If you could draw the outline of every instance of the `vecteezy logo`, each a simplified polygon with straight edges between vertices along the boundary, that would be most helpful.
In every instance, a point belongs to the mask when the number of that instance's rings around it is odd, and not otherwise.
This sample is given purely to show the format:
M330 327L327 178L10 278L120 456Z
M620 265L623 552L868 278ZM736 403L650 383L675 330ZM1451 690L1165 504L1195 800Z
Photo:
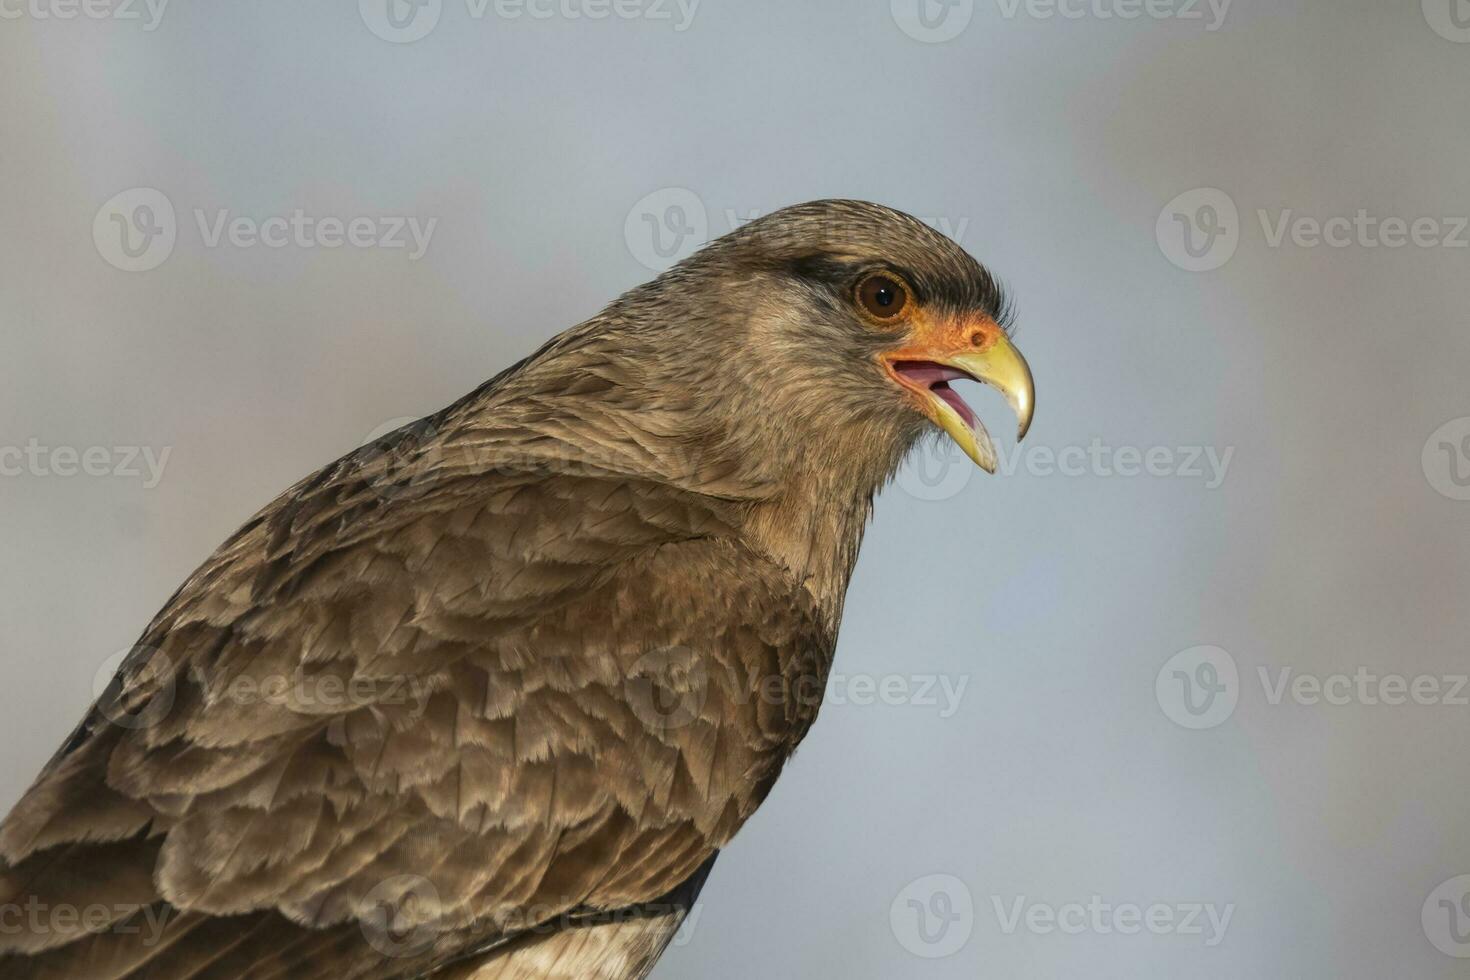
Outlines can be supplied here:
M1435 491L1450 499L1470 502L1470 416L1449 421L1433 433L1425 443L1421 462L1428 482Z
M169 199L160 191L150 188L134 188L119 193L103 204L94 218L93 239L98 252L108 263L121 270L131 272L149 271L161 265L172 253L177 237L177 223L174 209Z
M442 12L443 0L359 0L359 9L363 22L374 35L392 43L410 43L421 39L433 31L439 22Z
M1169 659L1160 670L1156 678L1156 698L1165 715L1180 726L1191 729L1208 729L1220 725L1232 715L1238 702L1240 690L1238 671L1234 660L1227 651L1215 646L1198 646L1180 652Z
M682 188L665 188L647 195L632 208L626 218L624 231L627 247L636 260L652 271L663 272L692 253L708 239L708 213L703 201L692 191Z
M1234 255L1239 244L1241 232L1238 210L1232 198L1224 191L1214 188L1200 188L1183 193L1168 203L1160 213L1156 225L1156 236L1160 249L1168 260L1179 268L1193 272L1213 271L1226 265Z
M922 501L936 501L950 499L962 492L969 482L976 468L952 440L925 439L905 460L895 479L898 486L911 496Z
M686 647L673 647L644 653L625 673L625 699L639 720L648 728L655 731L674 731L697 721L708 698L709 674L704 660Z
M440 432L432 417L412 417L404 416L391 419L374 428L364 439L353 457L363 470L374 493L386 499L411 498L422 495L438 471L449 468L454 460L435 441ZM407 429L395 448L386 438L401 429Z
M1449 879L1434 889L1426 899L1421 911L1421 921L1425 935L1438 950L1448 956L1456 958L1470 958L1470 873Z
M110 722L123 728L137 730L150 728L164 719L173 707L176 693L176 680L169 658L157 648L140 644L116 652L103 661L94 675L92 689L98 711Z
M974 12L974 0L891 0L891 13L896 24L908 35L916 40L927 43L940 43L951 40L963 32L972 20Z
M390 419L371 430L358 446L368 446L388 435L404 427L421 421L422 417L418 416L401 416Z
M974 924L973 898L966 884L954 875L934 874L917 879L901 890L890 906L890 925L896 939L910 953L926 959L935 959L950 956L962 949L969 940Z
M363 936L376 951L387 957L409 957L419 955L432 943L436 933L433 927L442 910L440 894L432 881L421 875L403 874L384 879L361 899L359 923Z
M1470 0L1422 0L1422 6L1425 19L1436 33L1448 40L1460 43L1470 43Z

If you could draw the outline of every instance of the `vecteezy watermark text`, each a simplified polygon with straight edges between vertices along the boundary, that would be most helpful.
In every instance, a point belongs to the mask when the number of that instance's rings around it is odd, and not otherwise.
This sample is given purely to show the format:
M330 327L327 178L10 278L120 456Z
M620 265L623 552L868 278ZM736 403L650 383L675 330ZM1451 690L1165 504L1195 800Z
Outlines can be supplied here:
M0 904L0 934L13 935L24 933L32 935L47 935L78 932L138 936L141 947L151 948L160 940L172 910L166 905L123 903L115 904L95 903L80 905L65 903L47 903L32 893L22 902L12 901Z
M1093 893L1087 899L1056 904L1033 900L1025 895L990 895L990 903L999 933L1007 937L1023 932L1038 936L1137 935L1198 937L1207 949L1223 943L1236 910L1235 903L1189 902L1113 902ZM954 955L968 943L975 927L975 902L966 882L951 874L929 874L904 885L889 907L890 928L901 947L916 956L930 960Z
M1402 706L1408 705L1431 706L1470 707L1470 675L1460 674L1428 675L1380 674L1365 666L1358 666L1354 672L1323 675L1296 672L1290 667L1272 668L1260 665L1256 671L1268 704L1277 705L1287 701L1303 706L1329 705Z
M890 706L939 707L938 718L948 719L957 712L970 679L968 675L902 675L894 674L878 676L863 674L850 675L834 673L829 680L824 704L838 706L849 705L863 707L879 704Z
M994 0L997 13L1005 20L1015 20L1023 16L1035 21L1124 21L1147 20L1203 24L1207 32L1217 32L1224 24L1233 0ZM912 39L927 43L942 43L955 39L970 26L976 11L976 0L890 0L890 11L895 24Z
M208 703L226 703L245 709L267 705L292 711L341 716L363 707L392 708L403 717L421 718L434 691L428 678L399 674L378 676L346 675L328 670L309 673L305 667L255 674L222 669L191 669L181 678L171 657L158 648L141 644L115 651L100 663L93 676L92 693L103 716L119 727L136 730L152 728L169 716L174 707L181 682L193 688Z
M1012 20L1023 14L1035 20L1117 20L1128 21L1146 19L1158 21L1173 20L1188 22L1203 22L1205 31L1214 32L1222 28L1234 0L994 0L1004 19Z
M1265 246L1271 249L1300 248L1395 250L1410 247L1423 250L1470 248L1470 216L1442 215L1397 216L1379 214L1362 207L1350 214L1318 215L1299 213L1295 208L1261 209L1254 211ZM1232 260L1243 240L1245 228L1234 198L1220 188L1199 188L1180 194L1163 207L1156 220L1156 237L1160 250L1171 263L1186 271L1203 272L1218 270Z
M205 247L214 248L225 242L236 248L250 248L259 245L276 249L291 246L302 248L336 248L340 247L400 249L412 246L407 258L411 261L419 260L427 250L438 219L433 217L422 223L415 216L362 216L346 219L331 216L315 217L298 208L286 216L271 216L262 220L247 216L233 216L228 209L217 209L210 215L203 209L195 209L194 214Z
M331 249L339 248L405 250L409 261L419 261L428 249L439 219L405 215L314 215L299 207L285 214L258 217L237 214L228 208L193 208L192 215L204 248ZM163 264L174 250L181 227L170 199L158 189L142 187L126 190L109 199L98 211L93 222L93 241L100 255L112 266L132 273L152 270Z
M1033 478L1175 479L1198 482L1207 490L1216 490L1225 483L1236 447L1194 446L1112 446L1096 436L1088 444L1057 447L1032 444L1012 447L996 446L997 475L1008 478L1023 472ZM949 499L962 491L974 477L977 468L951 440L943 439L920 443L894 480L901 490L920 500Z
M938 717L945 720L957 714L969 682L969 675L915 674L908 675L834 674L825 677L817 671L791 676L775 673L753 679L748 686L721 684L719 698L726 703L769 705L814 713L825 704L833 709L878 707L935 709ZM635 713L652 728L677 729L698 720L719 679L712 676L708 661L688 648L677 647L645 653L626 673L625 696Z
M128 479L142 479L145 489L152 489L159 485L173 447L129 446L48 446L33 436L23 445L0 445L0 477L110 477Z
M1031 901L1024 895L1011 898L991 896L992 906L1002 933L1012 935L1021 930L1037 935L1061 934L1068 935L1137 935L1145 932L1158 936L1171 935L1203 937L1205 947L1217 947L1224 939L1235 910L1233 902L1220 907L1213 903L1153 903L1145 905L1125 902L1114 904L1094 893L1086 902L1072 902L1059 905Z
M610 19L672 24L674 32L681 33L690 29L702 0L464 0L465 13L472 22L492 17L502 21L602 21ZM426 38L437 27L444 13L445 0L359 0L359 11L363 22L374 35L390 43L407 44Z
M1335 250L1352 247L1397 249L1409 246L1421 249L1470 247L1467 230L1470 226L1470 217L1446 217L1423 216L1412 219L1378 216L1359 208L1354 215L1321 217L1299 214L1289 207L1273 213L1261 208L1256 213L1269 248L1281 248L1287 241L1299 248L1314 248L1324 245Z
M142 21L142 31L151 32L158 28L170 0L0 0L0 20L70 21L80 18L94 21L109 20L125 22Z
M1274 707L1291 704L1306 708L1359 706L1379 708L1418 707L1470 708L1470 675L1458 673L1408 675L1360 665L1353 670L1321 674L1297 670L1290 666L1258 665L1253 673L1265 704ZM1205 729L1217 727L1232 716L1244 691L1240 672L1232 654L1217 646L1197 646L1177 653L1162 666L1155 678L1156 699L1166 716L1184 728Z

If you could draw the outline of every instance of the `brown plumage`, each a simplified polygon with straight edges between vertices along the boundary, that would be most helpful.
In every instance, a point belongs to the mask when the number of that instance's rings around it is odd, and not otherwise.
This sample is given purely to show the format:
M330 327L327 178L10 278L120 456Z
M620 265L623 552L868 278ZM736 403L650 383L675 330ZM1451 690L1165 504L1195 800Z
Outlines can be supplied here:
M0 930L0 976L116 980L644 977L695 897L717 852L755 811L815 718L832 658L844 595L874 494L934 422L965 440L947 386L922 373L939 365L997 383L1030 418L1029 378L985 366L1006 351L1004 304L990 275L955 245L906 215L858 202L816 202L759 219L614 304L451 406L332 463L276 498L214 553L151 622L113 684L0 827L0 906L25 928ZM968 447L981 463L989 444L977 431Z

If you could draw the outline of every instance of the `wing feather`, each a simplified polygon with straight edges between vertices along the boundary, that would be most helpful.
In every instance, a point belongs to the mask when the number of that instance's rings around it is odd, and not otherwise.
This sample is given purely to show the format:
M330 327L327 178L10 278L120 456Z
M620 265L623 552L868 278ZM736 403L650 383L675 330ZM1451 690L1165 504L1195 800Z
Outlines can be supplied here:
M593 467L495 465L493 440L472 447L410 429L388 443L349 456L300 483L246 525L185 583L150 626L109 690L0 828L0 900L106 908L90 926L0 935L0 973L12 978L408 978L561 916L647 903L692 876L755 808L816 710L761 703L759 684L797 665L793 648L830 649L831 640L784 573L740 548L733 533L736 503ZM127 927L156 912L163 925L148 947Z

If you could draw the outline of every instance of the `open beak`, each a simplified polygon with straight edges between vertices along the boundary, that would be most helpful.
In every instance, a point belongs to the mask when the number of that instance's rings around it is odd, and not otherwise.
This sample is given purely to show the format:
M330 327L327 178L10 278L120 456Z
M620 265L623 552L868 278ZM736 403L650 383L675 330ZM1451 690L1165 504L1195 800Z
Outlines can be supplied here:
M899 383L918 396L926 414L949 435L974 462L988 472L994 473L997 465L997 455L989 434L974 412L948 384L955 380L973 380L992 386L1002 393L1018 418L1018 441L1024 438L1030 426L1034 409L1034 384L1028 364L1003 331L992 325L979 334L980 344L971 342L963 348L946 352L933 350L931 345L914 346L888 355L884 358L889 371Z

